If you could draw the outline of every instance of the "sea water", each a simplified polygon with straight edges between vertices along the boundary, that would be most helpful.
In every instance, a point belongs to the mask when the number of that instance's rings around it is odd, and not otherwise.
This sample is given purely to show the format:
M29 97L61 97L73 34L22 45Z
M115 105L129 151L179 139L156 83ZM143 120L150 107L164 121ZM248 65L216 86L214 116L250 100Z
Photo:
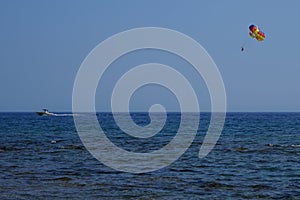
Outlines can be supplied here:
M52 199L69 198L92 199L299 199L300 195L300 113L227 113L224 129L216 145L210 153L202 159L198 158L199 149L208 128L210 117L209 113L202 113L196 138L188 149L179 159L169 166L153 172L138 174L120 172L110 168L100 162L89 153L81 141L75 127L72 114L61 114L57 116L38 116L34 113L0 113L0 199ZM97 113L99 123L110 140L118 146L128 151L146 153L162 148L175 136L180 122L180 113L168 113L166 123L161 132L151 138L140 140L122 132L117 126L111 113ZM140 126L149 124L149 116L145 113L132 113L132 119Z

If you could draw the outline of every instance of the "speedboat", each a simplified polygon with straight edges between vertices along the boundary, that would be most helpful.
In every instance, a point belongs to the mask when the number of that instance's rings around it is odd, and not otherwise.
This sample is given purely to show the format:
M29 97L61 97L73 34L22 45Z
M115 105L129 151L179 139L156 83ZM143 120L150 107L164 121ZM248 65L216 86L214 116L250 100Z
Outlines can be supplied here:
M46 109L42 109L44 110L42 112L38 112L36 113L40 116L55 116L56 114L50 112Z

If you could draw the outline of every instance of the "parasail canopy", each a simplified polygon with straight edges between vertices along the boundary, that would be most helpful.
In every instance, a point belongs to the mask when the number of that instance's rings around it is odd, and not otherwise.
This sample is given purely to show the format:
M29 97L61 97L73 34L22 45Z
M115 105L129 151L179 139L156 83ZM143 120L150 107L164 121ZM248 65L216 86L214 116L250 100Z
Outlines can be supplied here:
M249 28L250 32L249 33L250 37L254 38L258 41L263 41L265 38L265 34L255 25L250 25Z

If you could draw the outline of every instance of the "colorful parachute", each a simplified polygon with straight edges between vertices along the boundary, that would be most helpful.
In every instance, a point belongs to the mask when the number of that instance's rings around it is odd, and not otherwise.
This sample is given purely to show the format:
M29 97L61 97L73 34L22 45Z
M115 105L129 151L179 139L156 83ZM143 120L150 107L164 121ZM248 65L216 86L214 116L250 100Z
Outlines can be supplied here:
M250 31L249 34L251 38L255 38L258 41L263 41L265 38L265 34L255 25L250 25L249 28ZM241 46L241 51L244 51L244 47L246 42Z
M258 27L254 25L250 25L249 28L250 32L249 33L250 37L255 38L256 38L257 41L263 41L265 38L265 34L261 31L260 31Z

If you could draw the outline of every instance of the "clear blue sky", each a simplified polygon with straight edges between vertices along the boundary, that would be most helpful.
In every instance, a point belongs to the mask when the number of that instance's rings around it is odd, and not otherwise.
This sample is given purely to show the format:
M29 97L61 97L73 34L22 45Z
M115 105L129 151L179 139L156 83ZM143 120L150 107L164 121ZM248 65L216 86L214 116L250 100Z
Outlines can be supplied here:
M300 63L299 56L300 38L299 13L300 1L295 0L285 1L231 1L177 1L173 0L167 1L152 0L146 1L96 1L60 0L48 1L30 0L26 1L16 0L1 0L0 6L0 111L36 111L46 107L53 111L71 111L72 103L72 90L75 77L80 65L89 52L99 43L112 35L132 28L150 26L170 28L181 32L191 37L200 43L212 57L217 65L222 75L227 93L228 111L300 111ZM266 34L266 39L261 44L248 38L248 26L253 23L258 25ZM147 105L148 96L141 91L137 96L138 103ZM98 111L107 110L108 104L98 103L97 107ZM246 41L245 52L240 52L240 46ZM110 73L108 77L120 72L114 69ZM172 100L169 103L170 108L177 103ZM103 98L100 91L97 99ZM157 93L164 94L164 90ZM147 56L141 56L147 60Z

